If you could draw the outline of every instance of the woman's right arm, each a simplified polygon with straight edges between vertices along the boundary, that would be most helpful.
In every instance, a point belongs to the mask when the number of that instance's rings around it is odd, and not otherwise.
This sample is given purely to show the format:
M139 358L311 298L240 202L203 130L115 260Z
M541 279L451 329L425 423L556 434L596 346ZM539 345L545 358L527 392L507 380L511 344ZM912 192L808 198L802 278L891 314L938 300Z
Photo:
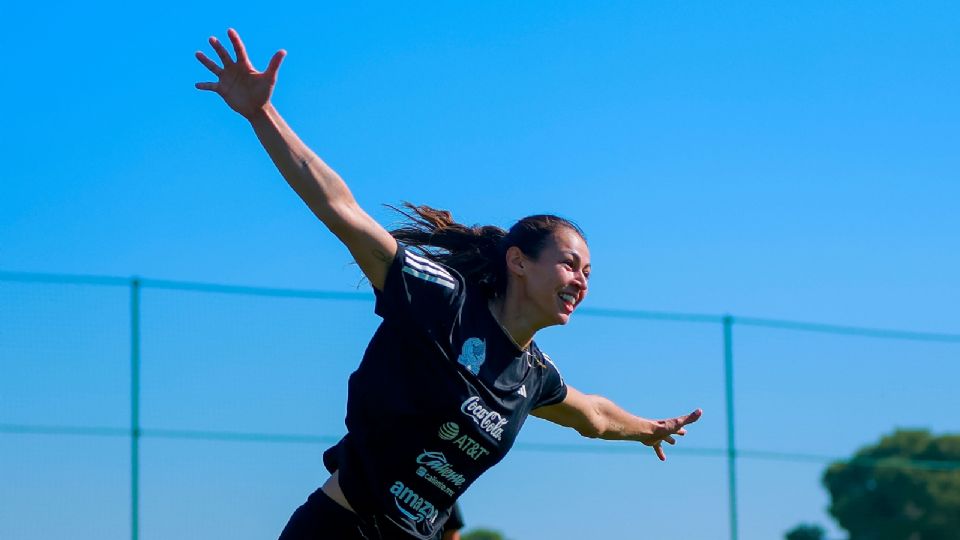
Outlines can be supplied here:
M252 126L263 146L287 182L316 216L344 243L368 279L375 288L382 290L387 272L397 250L397 244L393 237L359 206L346 184L336 173L302 142L271 104L267 104L249 119Z
M237 57L235 62L216 38L211 37L209 41L222 62L222 68L198 51L197 59L219 78L217 82L197 83L197 89L216 91L230 107L249 121L261 143L284 178L310 209L346 246L366 276L374 287L382 290L388 269L396 253L397 245L393 237L358 205L348 187L339 176L302 142L272 105L270 98L277 79L277 72L286 52L278 50L264 72L256 72L247 56L244 45L235 31L231 29L228 33Z

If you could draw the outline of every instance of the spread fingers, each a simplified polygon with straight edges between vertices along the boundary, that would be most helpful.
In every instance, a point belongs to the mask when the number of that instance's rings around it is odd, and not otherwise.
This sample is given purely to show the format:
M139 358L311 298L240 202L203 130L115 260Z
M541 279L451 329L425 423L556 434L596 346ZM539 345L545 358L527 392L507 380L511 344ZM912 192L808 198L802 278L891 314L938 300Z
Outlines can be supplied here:
M201 52L197 51L195 54L196 58L210 71L215 75L220 76L222 69L214 62Z
M249 62L245 49L245 47L236 30L232 29L228 29L228 36L233 46L236 55L237 63L246 64Z
M227 51L216 37L212 36L209 38L209 42L217 54L220 59L224 67L225 67L233 63L233 61Z

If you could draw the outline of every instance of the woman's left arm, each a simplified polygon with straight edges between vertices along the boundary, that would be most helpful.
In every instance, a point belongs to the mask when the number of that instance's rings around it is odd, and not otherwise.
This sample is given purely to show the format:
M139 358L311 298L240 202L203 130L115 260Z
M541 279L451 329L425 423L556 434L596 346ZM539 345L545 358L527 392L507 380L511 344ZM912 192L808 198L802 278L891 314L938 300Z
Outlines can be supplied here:
M653 448L661 462L666 458L661 446L664 441L671 445L676 443L675 436L682 436L686 434L685 426L697 421L702 416L702 411L698 409L687 415L664 420L649 420L629 413L605 397L597 395L588 395L568 386L565 399L557 404L538 408L532 411L533 415L563 426L572 428L585 437L609 440L630 440L640 442Z

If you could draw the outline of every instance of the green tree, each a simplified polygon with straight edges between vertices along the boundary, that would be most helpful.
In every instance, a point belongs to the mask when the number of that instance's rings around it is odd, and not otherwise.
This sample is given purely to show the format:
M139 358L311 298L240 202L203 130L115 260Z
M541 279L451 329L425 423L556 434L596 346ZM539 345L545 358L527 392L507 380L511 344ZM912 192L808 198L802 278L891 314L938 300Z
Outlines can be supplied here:
M808 524L800 524L786 534L786 540L825 540L825 530L819 526Z
M496 531L488 529L474 529L462 535L462 540L506 540L502 534Z
M934 437L926 430L899 430L890 435L883 437L878 444L861 448L850 461L832 464L824 474L823 483L830 493L832 501L829 511L842 527L848 531L852 540L956 540L960 525L960 435Z

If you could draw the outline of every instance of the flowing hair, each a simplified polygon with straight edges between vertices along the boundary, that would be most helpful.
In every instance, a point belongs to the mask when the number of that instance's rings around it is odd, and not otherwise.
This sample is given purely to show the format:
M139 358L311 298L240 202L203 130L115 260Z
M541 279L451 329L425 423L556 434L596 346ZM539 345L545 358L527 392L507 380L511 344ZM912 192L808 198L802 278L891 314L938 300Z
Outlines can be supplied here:
M506 292L507 278L505 255L509 247L516 246L525 254L534 258L538 257L548 238L560 229L570 229L585 239L584 233L574 222L558 216L547 214L532 215L521 219L508 230L492 225L479 225L467 226L455 221L449 211L404 202L400 208L389 206L405 217L405 222L398 227L388 232L401 243L425 256L452 268L461 274L467 283L479 286L488 298L500 297Z

